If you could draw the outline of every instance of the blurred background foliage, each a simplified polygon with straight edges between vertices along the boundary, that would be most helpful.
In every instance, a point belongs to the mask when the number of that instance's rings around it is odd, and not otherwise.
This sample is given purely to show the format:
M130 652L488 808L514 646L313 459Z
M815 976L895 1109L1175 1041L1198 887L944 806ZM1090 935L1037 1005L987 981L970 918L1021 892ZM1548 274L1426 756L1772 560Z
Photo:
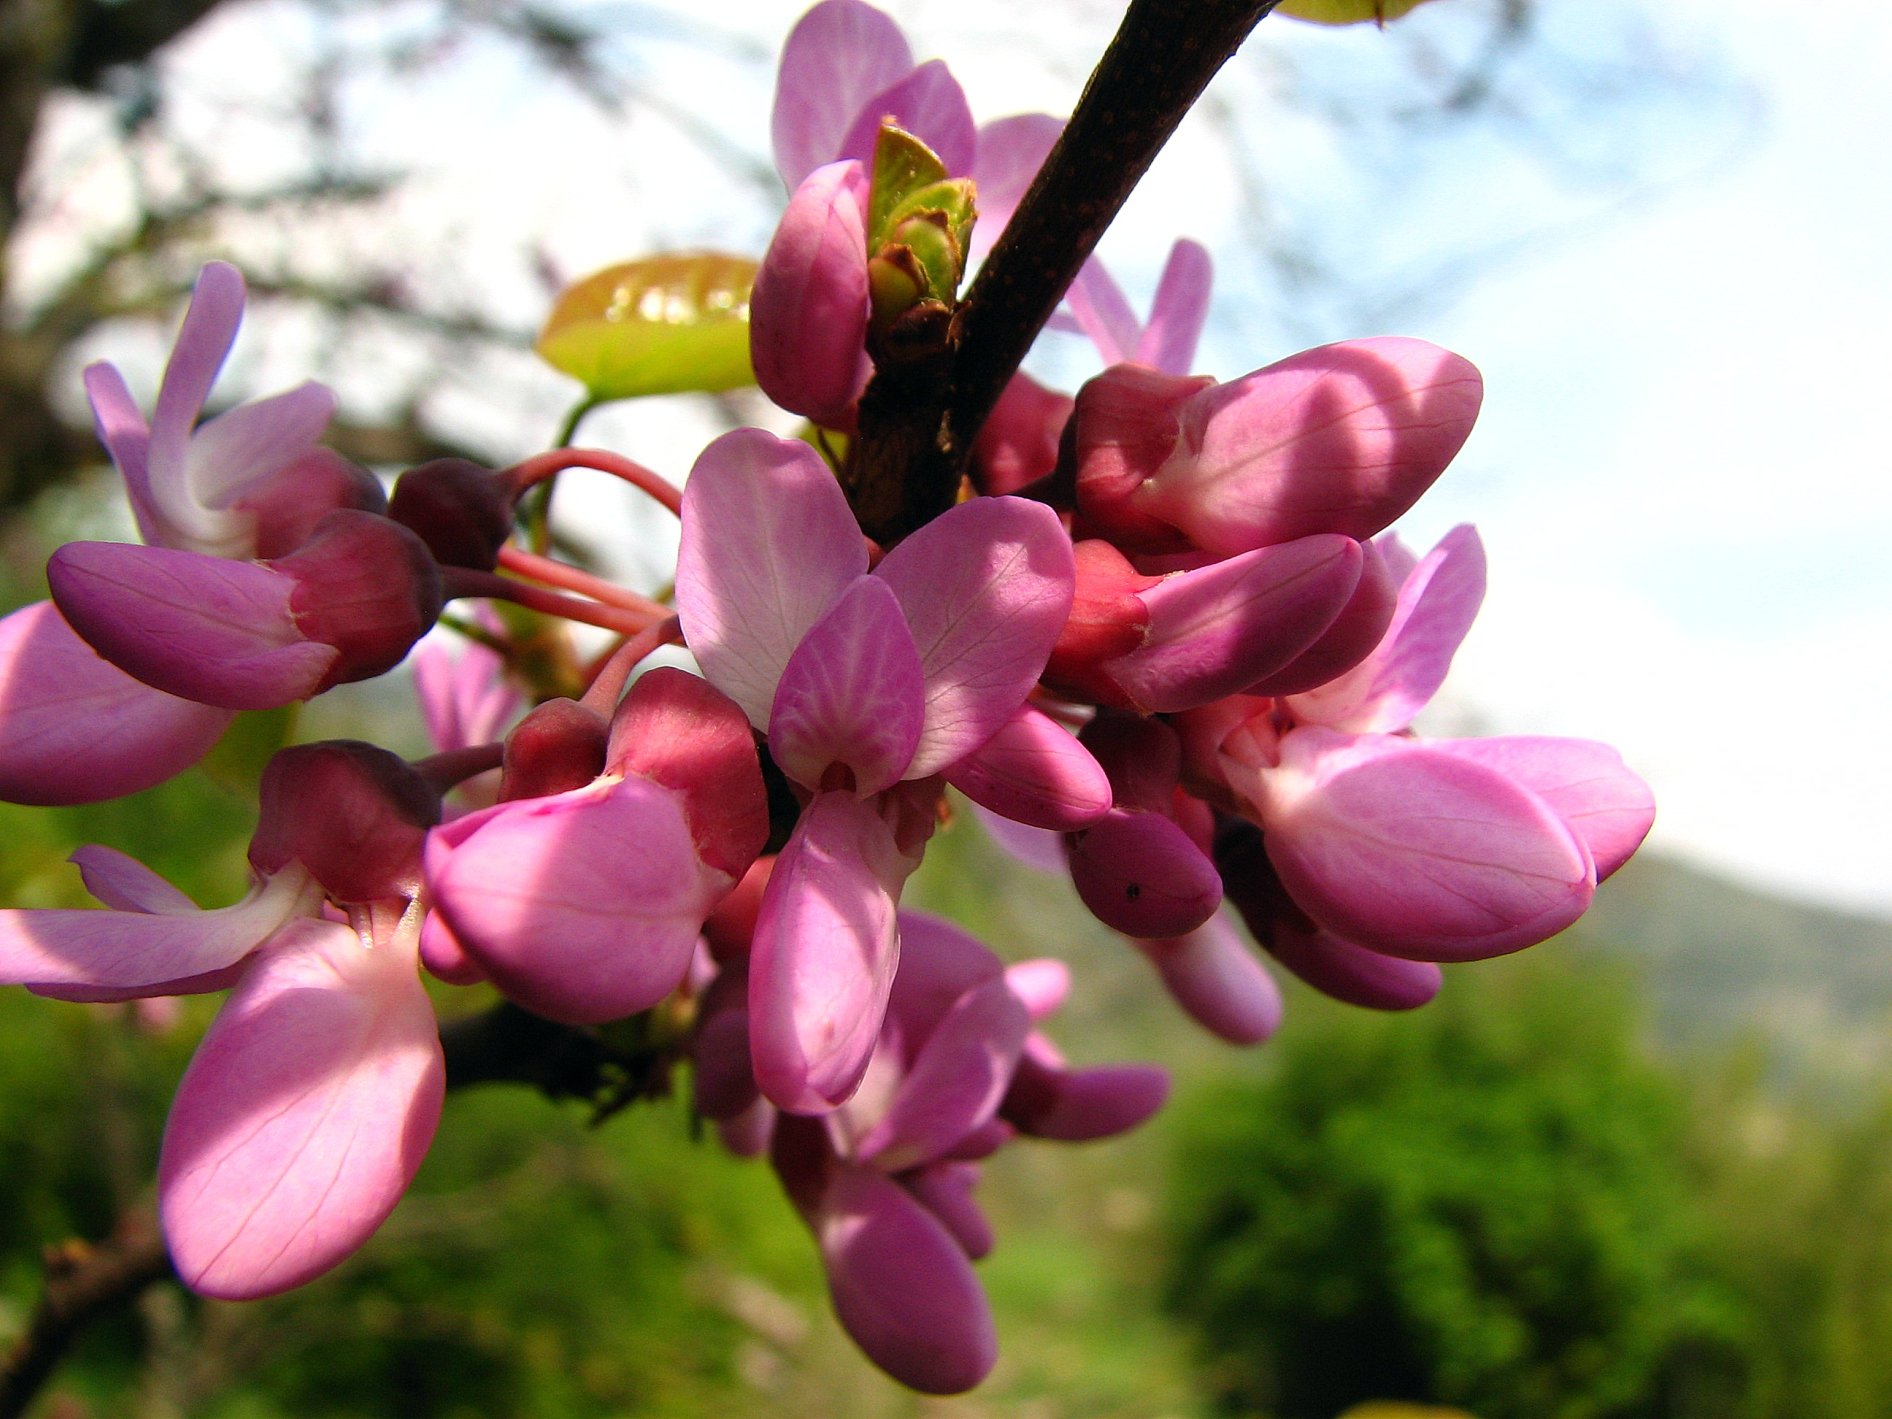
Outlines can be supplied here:
M1451 970L1442 1000L1410 1017L1363 1016L1294 988L1279 1039L1240 1056L1190 1031L1138 959L1088 919L1068 890L1011 865L963 821L942 833L909 900L965 921L1011 960L1048 949L1072 960L1078 988L1051 1030L1075 1060L1155 1059L1176 1075L1178 1103L1135 1137L1086 1148L1022 1145L995 1161L983 1190L1001 1241L981 1270L998 1314L1004 1357L974 1396L932 1401L900 1392L858 1357L829 1318L814 1249L763 1165L730 1159L695 1127L681 1096L589 1127L580 1108L497 1087L455 1093L414 1193L360 1256L297 1294L242 1306L202 1301L164 1284L93 1327L33 1412L47 1419L651 1419L729 1413L1058 1418L1446 1419L1444 1406L1485 1419L1883 1419L1892 1405L1892 927L1748 891L1658 860L1632 863L1577 931L1522 958ZM263 180L236 173L218 146L243 128L209 124L167 80L167 43L249 7L244 0L0 0L0 428L0 588L8 605L36 597L46 546L123 515L80 476L100 462L71 377L101 335L164 325L206 253L238 254L296 362L344 386L339 446L380 467L484 445L480 423L436 398L441 369L485 398L523 384L547 426L561 394L520 359L565 264L527 248L501 254L508 282L472 274L494 251L464 240L463 213L416 223L399 172L366 160L344 140L347 90L423 82L456 55L501 45L624 132L690 141L733 182L756 176L715 125L669 108L651 69L622 56L679 42L673 19L648 9L457 0L401 7L332 0L276 10L314 17L307 72L260 121L292 160ZM147 1206L165 1106L211 1002L134 1010L50 1004L8 989L0 1006L0 1349L28 1324L47 1247L108 1234L121 1214ZM80 904L71 847L101 841L136 855L209 906L240 893L257 768L293 730L284 717L245 716L211 760L170 784L119 803L55 811L0 807L0 900L23 907ZM1457 53L1397 49L1429 99L1372 110L1303 76L1273 74L1314 117L1371 131L1384 154L1450 123L1506 123L1545 153L1547 122L1636 92L1634 66L1520 68L1538 40L1528 0L1484 0L1482 40ZM1478 268L1467 252L1369 288L1322 263L1320 240L1268 240L1248 258L1272 266L1270 329L1324 298L1385 314ZM314 733L360 733L416 751L396 686L308 712ZM105 171L132 194L96 223L71 195ZM1253 153L1235 185L1269 232L1266 154ZM279 383L270 357L235 369L230 398ZM758 249L778 197L758 181L746 246ZM1517 106L1516 72L1541 73L1545 112ZM762 40L710 26L694 41L765 53ZM1599 182L1634 187L1634 167L1613 167ZM84 142L46 137L61 116ZM317 221L335 240L298 240Z

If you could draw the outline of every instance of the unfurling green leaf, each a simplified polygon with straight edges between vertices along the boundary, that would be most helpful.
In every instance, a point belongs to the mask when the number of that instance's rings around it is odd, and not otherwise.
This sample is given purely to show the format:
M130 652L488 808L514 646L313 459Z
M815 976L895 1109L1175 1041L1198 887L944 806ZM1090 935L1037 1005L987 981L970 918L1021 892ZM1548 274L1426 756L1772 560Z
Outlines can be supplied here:
M1372 21L1383 25L1386 21L1399 18L1427 0L1282 0L1274 13L1325 25L1345 25Z
M688 252L663 255L613 266L576 282L561 294L536 343L537 353L551 365L583 383L595 403L664 393L721 391L754 383L749 354L748 309L757 263L746 258L715 252Z

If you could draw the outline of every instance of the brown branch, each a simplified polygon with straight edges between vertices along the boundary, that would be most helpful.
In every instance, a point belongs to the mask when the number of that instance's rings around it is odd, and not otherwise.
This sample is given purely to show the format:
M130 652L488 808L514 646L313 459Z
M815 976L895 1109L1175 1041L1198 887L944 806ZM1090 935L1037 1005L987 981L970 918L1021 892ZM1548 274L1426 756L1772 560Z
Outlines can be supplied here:
M46 1285L27 1329L0 1362L0 1419L17 1419L31 1402L83 1328L95 1316L127 1302L147 1286L171 1274L171 1266L154 1217L141 1211L127 1214L109 1239L94 1245L76 1239L47 1250L45 1257Z
M957 311L949 347L950 376L944 388L902 388L898 400L877 395L872 384L863 399L861 437L850 473L858 507L887 508L864 527L881 542L896 540L952 506L972 444L1003 388L1102 235L1154 158L1216 73L1278 0L1132 0L1119 31L1094 72L1066 128Z

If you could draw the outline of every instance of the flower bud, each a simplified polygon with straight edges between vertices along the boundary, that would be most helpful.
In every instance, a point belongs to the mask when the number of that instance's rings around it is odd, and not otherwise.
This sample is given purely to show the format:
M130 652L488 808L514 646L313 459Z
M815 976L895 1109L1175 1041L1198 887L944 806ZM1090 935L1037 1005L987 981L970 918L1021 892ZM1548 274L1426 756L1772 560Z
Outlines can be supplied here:
M288 606L303 637L336 648L338 655L313 693L380 674L397 664L437 619L443 603L439 572L424 543L410 530L387 518L352 510L339 510L324 516L310 540L294 553L270 564L273 570L296 581Z
M1072 414L1078 507L1089 526L1128 551L1172 551L1186 546L1186 540L1174 525L1137 507L1134 499L1138 489L1168 461L1180 434L1179 414L1191 398L1214 385L1207 376L1173 376L1136 364L1115 365L1087 383L1079 392Z
M410 468L397 479L387 515L416 533L438 564L490 572L497 564L499 551L513 529L513 497L505 480L494 471L465 459L441 458Z
M375 476L367 469L326 447L312 447L279 471L249 486L235 502L235 508L255 515L254 556L263 560L286 556L308 541L318 523L331 511L347 508L377 514L386 512L388 498Z
M548 796L580 788L594 780L602 771L608 730L602 716L570 699L560 698L547 701L530 711L506 738L500 798L505 801Z
M273 875L293 860L302 863L330 897L344 903L362 903L411 895L420 880L421 851L427 830L440 820L440 799L410 764L384 749L357 741L330 741L281 749L269 762L261 779L259 825L248 850L250 863L263 876Z

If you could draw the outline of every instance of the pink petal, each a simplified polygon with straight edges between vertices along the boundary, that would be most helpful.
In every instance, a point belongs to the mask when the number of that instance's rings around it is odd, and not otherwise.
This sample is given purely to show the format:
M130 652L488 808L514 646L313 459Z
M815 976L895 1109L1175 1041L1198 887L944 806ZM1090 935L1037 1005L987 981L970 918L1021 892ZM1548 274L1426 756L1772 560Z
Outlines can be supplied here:
M1029 1025L1027 1011L1001 976L963 995L926 1039L886 1113L856 1146L855 1158L892 1174L933 1161L993 1117L1008 1085Z
M863 798L902 779L920 738L925 687L920 660L896 597L883 580L866 575L853 582L801 642L783 671L769 719L769 750L782 771L808 788L822 788L832 767L848 769L851 791Z
M474 985L486 980L485 971L468 954L438 911L430 911L420 928L419 955L422 966L438 979L453 985Z
M194 501L208 508L223 509L251 485L274 474L310 450L326 428L338 404L334 392L323 385L310 380L282 394L241 404L198 427L188 443L186 481Z
M1021 705L988 741L945 771L946 781L982 807L1016 822L1060 832L1078 830L1101 818L1111 805L1111 785L1103 768L1084 746L1056 721L1027 705Z
M125 481L127 494L142 540L151 545L168 545L167 527L151 499L148 474L149 427L117 368L103 360L87 366L82 378L93 413L96 433Z
M1172 996L1191 1018L1221 1039L1236 1045L1254 1045L1271 1037L1281 1022L1283 1005L1279 990L1255 954L1227 920L1218 913L1188 935L1135 943L1157 968Z
M866 101L913 70L913 57L899 26L885 14L860 0L825 0L808 11L789 34L780 60L772 120L773 152L785 184L793 190L809 172L841 155L844 139Z
M818 168L799 184L758 268L750 300L751 355L758 385L777 405L829 428L852 428L854 406L872 370L864 347L870 309L864 207L864 178L860 164L845 161Z
M978 939L954 922L915 910L901 910L898 920L902 941L900 968L892 989L889 1007L903 1038L919 1042L928 1038L963 997L1002 975L1003 968L997 956Z
M1339 1001L1366 1008L1393 1011L1415 1009L1435 998L1443 984L1442 970L1436 963L1403 959L1373 951L1316 928L1307 932L1277 920L1266 939L1270 954L1305 983Z
M204 757L231 721L232 712L172 696L147 685L105 660L72 630L51 602L39 602L0 619L0 800L46 806L94 802L138 792L170 778Z
M740 707L703 680L673 667L657 667L638 677L612 717L607 764L613 773L635 774L661 784L677 795L701 859L735 881L747 872L766 844L769 833L767 796L753 735Z
M1495 771L1410 740L1388 736L1355 737L1306 726L1283 736L1281 768L1261 774L1267 853L1293 901L1322 927L1366 947L1421 960L1466 960L1498 955L1541 941L1568 926L1587 908L1595 889L1594 865L1582 845L1543 800Z
M1357 541L1332 534L1312 536L1240 554L1197 570L1175 574L1140 595L1151 616L1145 644L1108 664L1105 671L1142 709L1158 712L1186 711L1235 693L1285 666L1314 644L1339 616L1358 584L1363 556Z
M1164 1069L1142 1065L1108 1065L1070 1070L1047 1040L1035 1034L1028 1038L1011 1090L1001 1108L1004 1117L1030 1136L1069 1142L1093 1141L1128 1131L1151 1117L1167 1099L1170 1081Z
M208 509L195 494L189 472L189 443L219 371L235 340L246 293L242 275L228 264L213 262L203 266L161 382L150 427L147 468L147 493L166 529L165 543L223 554L240 554L241 549L227 544L241 537L241 520Z
M186 910L174 900L165 910L0 910L0 982L62 990L68 986L112 989L153 988L219 971L240 961L292 918L311 909L306 874L293 871L277 875L232 906L208 911ZM160 896L146 887L134 888L148 905L157 905Z
M1329 683L1361 663L1381 643L1392 623L1399 588L1376 541L1360 544L1363 555L1361 575L1352 597L1326 632L1290 663L1246 688L1245 694L1260 696L1283 696L1305 692Z
M1543 799L1579 837L1594 860L1599 882L1615 872L1639 848L1653 821L1655 802L1646 782L1625 767L1616 749L1596 741L1543 737L1500 737L1483 739L1429 741L1431 747L1495 770Z
M1165 938L1184 935L1207 921L1221 901L1221 880L1212 863L1173 821L1155 812L1115 810L1084 833L1071 850L1070 873L1080 897L1098 920L1132 937Z
M906 1188L950 1233L969 1259L976 1261L989 1254L994 1244L993 1229L972 1195L979 1178L979 1168L974 1163L959 1161L940 1161L910 1173L901 1181Z
M290 608L297 581L266 566L183 551L126 544L74 542L59 548L46 568L53 595L68 623L107 659L144 682L172 694L229 709L277 708L313 694L338 655L334 647L305 639Z
M1004 972L1011 991L1024 1004L1033 1023L1040 1022L1058 1009L1069 994L1071 979L1069 967L1062 961L1054 958L1039 958L1009 965Z
M865 100L847 133L837 156L861 161L870 171L882 122L889 122L922 140L939 157L949 174L968 175L972 169L976 144L976 130L964 93L943 62L933 59Z
M892 835L871 801L865 804L845 793L820 793L804 811L770 878L753 937L750 972L752 1051L758 1083L771 1102L789 1112L822 1113L843 1102L860 1083L882 1023L901 947L895 916L897 889L913 864L898 853Z
M392 1210L417 1169L435 1130L443 1097L444 1067L432 1008L416 974L413 948L391 943L367 949L348 927L312 920L285 933L256 963L211 1027L184 1077L168 1122L159 1172L160 1212L167 1240L181 1278L199 1293L232 1299L266 1295L301 1285L359 1249Z
M867 549L835 477L813 448L754 429L738 429L713 441L699 458L684 490L676 594L687 642L709 680L738 703L756 727L766 728L777 684L795 648L843 589L867 569Z
M1093 257L1084 263L1064 297L1064 305L1107 367L1133 361L1141 330L1127 298L1101 261Z
M1164 372L1180 375L1189 373L1207 313L1213 277L1212 261L1205 247L1184 238L1174 242L1152 301L1150 319L1137 340L1129 358Z
M1051 508L1022 498L977 498L953 508L897 545L875 569L900 598L925 674L927 702L923 735L905 777L917 779L944 769L988 741L1026 700L1071 609L1076 566L1069 539Z
M940 1222L898 1185L876 1171L842 1167L825 1190L816 1227L837 1318L869 1359L899 1382L926 1393L951 1394L971 1389L987 1375L996 1359L997 1341L989 1309L963 1249Z
M1061 133L1065 122L1049 114L1033 113L1008 116L982 125L977 132L976 153L971 173L977 187L978 217L970 242L969 264L980 263L1003 231Z
M1403 581L1389 627L1376 649L1344 676L1290 700L1290 708L1299 719L1357 733L1394 732L1406 728L1437 691L1482 602L1485 590L1485 554L1474 527L1462 524L1446 534Z
M1200 548L1223 555L1324 531L1368 538L1403 513L1436 478L1469 435L1482 393L1477 370L1457 356L1421 341L1389 337L1320 347L1206 392L1184 407L1180 442L1163 467L1136 491L1136 508L1183 530Z
M625 1017L655 1005L678 987L686 973L702 922L731 879L701 867L677 795L647 780L631 777L545 798L512 801L459 821L428 837L425 872L435 907L465 951L503 994L536 1013L569 1023L594 1024Z
M69 858L79 869L86 891L106 907L118 911L154 913L198 913L200 909L188 896L141 862L117 850L99 845L80 846Z

